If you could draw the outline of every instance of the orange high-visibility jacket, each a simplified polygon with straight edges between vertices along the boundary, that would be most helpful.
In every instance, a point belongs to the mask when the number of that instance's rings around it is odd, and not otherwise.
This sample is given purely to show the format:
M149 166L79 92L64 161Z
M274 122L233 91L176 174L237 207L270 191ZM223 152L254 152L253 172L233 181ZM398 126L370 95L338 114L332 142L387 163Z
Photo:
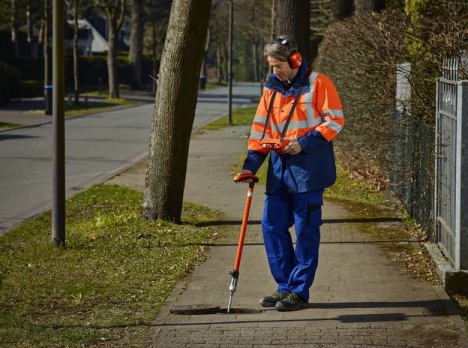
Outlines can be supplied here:
M271 150L266 192L278 189L282 185L286 185L289 192L309 192L315 190L320 190L333 184L336 179L335 159L333 152L332 141L342 129L344 125L344 119L341 102L335 86L327 76L308 69L302 64L294 83L287 91L274 73L266 83L253 123L248 143L248 154L243 168L256 172L270 150L260 146L260 141L265 130L265 138L280 138L296 96L300 92L297 104L286 132L285 137L291 139L297 139L303 151L295 156L287 155ZM268 109L274 91L278 92L275 97L268 124L266 125Z

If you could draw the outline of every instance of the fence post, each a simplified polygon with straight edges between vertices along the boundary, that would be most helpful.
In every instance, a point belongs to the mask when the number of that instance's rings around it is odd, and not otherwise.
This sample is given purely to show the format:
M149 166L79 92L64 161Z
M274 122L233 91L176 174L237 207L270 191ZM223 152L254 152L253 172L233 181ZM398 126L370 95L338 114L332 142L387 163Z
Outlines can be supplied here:
M455 270L468 270L468 184L466 177L468 170L468 81L464 80L457 82L457 150L456 186L458 186L456 202L457 200L456 224L458 231L456 245L456 253Z
M437 244L441 242L441 234L437 224L439 224L438 219L440 213L439 210L439 181L438 177L439 173L439 136L438 134L440 126L439 114L441 98L441 82L440 78L436 78L436 104L435 127L435 137L434 146L435 144L434 153L435 157L434 162L434 195L433 206L434 218L433 220L434 224L433 226L434 234L431 241Z
M410 151L405 151L408 145L408 127L406 126L409 122L408 120L411 116L410 104L411 98L411 86L409 82L409 77L411 73L411 63L406 63L397 64L396 73L395 107L394 122L396 123L395 138L391 145L390 152L391 159L390 188L402 201L407 209L409 209L408 204L410 197L408 193L407 180L406 176L408 172L408 158L407 153L413 153Z

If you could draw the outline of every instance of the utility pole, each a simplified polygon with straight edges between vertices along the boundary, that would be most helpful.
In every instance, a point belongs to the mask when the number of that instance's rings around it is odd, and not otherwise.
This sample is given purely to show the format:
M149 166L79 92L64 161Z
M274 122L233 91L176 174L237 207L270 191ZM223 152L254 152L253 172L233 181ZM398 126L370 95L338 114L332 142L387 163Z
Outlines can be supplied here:
M232 0L229 3L229 18L230 16L229 23L229 49L228 74L228 124L232 124L232 88L233 74L232 70L233 60L233 19L234 15L233 2Z
M53 24L52 28L53 32L52 38L53 44L53 88L53 122L54 126L53 131L53 192L52 223L52 243L59 245L65 245L65 138L64 115L64 33L65 29L64 4L64 0L53 0Z

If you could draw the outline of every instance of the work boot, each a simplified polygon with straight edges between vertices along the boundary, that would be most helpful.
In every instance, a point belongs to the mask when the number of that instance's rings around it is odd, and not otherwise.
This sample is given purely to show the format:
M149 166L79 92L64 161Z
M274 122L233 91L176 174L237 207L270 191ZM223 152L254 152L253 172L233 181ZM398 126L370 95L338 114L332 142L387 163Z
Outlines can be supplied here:
M282 293L277 290L272 295L264 297L259 300L260 304L264 307L276 307L274 306L278 303L277 302L285 298L290 293Z
M275 308L276 310L281 311L296 311L308 307L308 301L302 298L296 294L291 292L283 299L282 299L276 303Z

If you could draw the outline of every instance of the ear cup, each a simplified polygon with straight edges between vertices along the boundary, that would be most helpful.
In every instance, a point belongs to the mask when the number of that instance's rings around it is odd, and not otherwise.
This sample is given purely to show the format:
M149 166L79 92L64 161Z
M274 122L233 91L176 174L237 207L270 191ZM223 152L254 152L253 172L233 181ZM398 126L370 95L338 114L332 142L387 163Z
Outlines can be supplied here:
M302 62L302 56L299 52L295 51L291 53L289 57L289 64L291 68L295 69L300 67Z

